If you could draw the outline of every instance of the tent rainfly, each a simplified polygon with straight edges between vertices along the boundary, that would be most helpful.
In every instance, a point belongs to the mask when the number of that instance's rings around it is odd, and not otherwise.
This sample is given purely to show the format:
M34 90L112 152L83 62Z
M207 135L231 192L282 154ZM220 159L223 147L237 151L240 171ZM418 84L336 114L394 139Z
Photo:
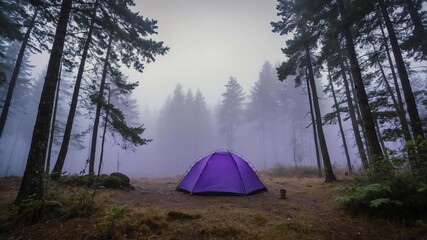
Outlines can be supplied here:
M262 182L252 167L243 158L232 152L225 150L220 150L207 154L194 163L192 167L188 171L176 188L177 191L183 191L192 194L223 194L244 195L248 195L267 190L266 186Z

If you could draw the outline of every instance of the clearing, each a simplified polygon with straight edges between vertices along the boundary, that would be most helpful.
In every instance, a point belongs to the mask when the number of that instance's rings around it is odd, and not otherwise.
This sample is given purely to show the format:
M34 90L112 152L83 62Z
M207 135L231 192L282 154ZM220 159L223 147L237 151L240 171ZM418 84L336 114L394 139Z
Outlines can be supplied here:
M321 179L312 177L274 177L263 174L262 179L270 191L246 197L242 196L191 196L174 190L179 178L145 179L132 179L133 190L98 190L95 200L97 207L86 214L69 217L60 217L29 226L17 225L5 232L0 232L0 239L427 239L427 230L425 225L416 227L406 227L390 221L361 215L352 216L341 209L340 204L334 201L335 193L331 192L336 185L351 182L351 180L343 175L338 183L328 184ZM20 178L1 178L0 183L0 211L11 205L17 192ZM80 189L86 192L87 199L92 191L81 187L58 186L56 188L70 193ZM287 199L279 199L279 189L287 189Z

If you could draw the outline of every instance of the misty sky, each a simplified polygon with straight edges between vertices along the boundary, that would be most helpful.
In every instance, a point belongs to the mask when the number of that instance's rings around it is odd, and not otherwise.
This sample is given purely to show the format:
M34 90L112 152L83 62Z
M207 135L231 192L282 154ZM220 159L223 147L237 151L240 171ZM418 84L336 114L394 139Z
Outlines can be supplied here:
M170 51L167 55L158 57L155 63L147 64L143 75L129 71L130 80L140 80L140 86L135 93L140 105L149 106L152 110L160 108L177 83L181 83L185 89L191 88L195 91L200 88L209 105L215 104L220 100L224 87L230 76L235 76L246 92L253 86L264 61L268 60L274 65L282 61L284 57L281 50L286 39L271 31L270 22L276 20L275 0L178 0L137 0L136 9L145 17L152 18L158 20L158 35L154 39L164 41L166 46L170 47Z

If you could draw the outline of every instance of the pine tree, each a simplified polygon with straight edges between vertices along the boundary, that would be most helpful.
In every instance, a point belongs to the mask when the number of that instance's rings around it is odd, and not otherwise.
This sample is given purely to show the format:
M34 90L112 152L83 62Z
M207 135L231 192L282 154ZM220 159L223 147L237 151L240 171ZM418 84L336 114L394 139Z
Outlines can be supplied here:
M314 12L314 9L319 9L322 3L318 2L310 5L303 1L290 1L282 0L277 6L278 14L281 18L280 21L271 23L273 27L273 31L282 35L290 33L294 33L294 38L287 41L287 47L282 51L290 58L280 66L278 70L279 79L283 80L292 75L297 75L297 81L300 81L301 76L306 76L308 78L311 90L313 104L316 120L317 131L319 139L320 147L324 165L325 177L325 182L336 181L333 171L323 130L317 92L312 59L310 49L315 46L318 32L317 28L320 22L313 18L309 11L305 11L304 7L310 7ZM304 69L308 72L305 75Z
M20 203L27 198L40 199L43 197L44 193L43 181L46 151L49 132L49 125L52 114L52 110L55 92L55 86L58 78L58 74L64 45L69 17L71 11L73 0L63 0L60 12L55 35L55 39L53 44L45 80L39 105L37 117L33 133L31 146L24 175L15 202Z
M218 118L219 126L219 133L225 137L226 147L232 151L235 138L235 132L242 120L243 114L243 102L245 98L242 87L241 86L234 77L230 77L230 78L226 85L225 84L226 89L224 93L222 93L222 101L220 107Z
M261 134L262 149L264 154L264 159L265 167L266 169L266 136L270 132L271 134L270 139L272 139L273 151L273 161L278 162L277 136L275 136L277 127L278 97L279 82L272 66L267 60L263 65L259 75L259 79L251 90L251 93L249 97L249 102L247 105L247 117L249 121L255 121L258 123ZM271 132L267 130L271 128Z

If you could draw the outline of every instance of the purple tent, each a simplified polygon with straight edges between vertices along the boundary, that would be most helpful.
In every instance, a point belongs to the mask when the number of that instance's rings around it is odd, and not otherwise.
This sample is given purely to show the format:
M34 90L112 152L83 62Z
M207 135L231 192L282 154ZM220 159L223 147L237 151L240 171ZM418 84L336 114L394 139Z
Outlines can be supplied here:
M181 191L188 192L192 194L226 194L247 195L262 191L266 191L267 189L250 165L241 157L232 152L225 150L215 151L204 156L194 163L192 167L177 186L176 190Z

